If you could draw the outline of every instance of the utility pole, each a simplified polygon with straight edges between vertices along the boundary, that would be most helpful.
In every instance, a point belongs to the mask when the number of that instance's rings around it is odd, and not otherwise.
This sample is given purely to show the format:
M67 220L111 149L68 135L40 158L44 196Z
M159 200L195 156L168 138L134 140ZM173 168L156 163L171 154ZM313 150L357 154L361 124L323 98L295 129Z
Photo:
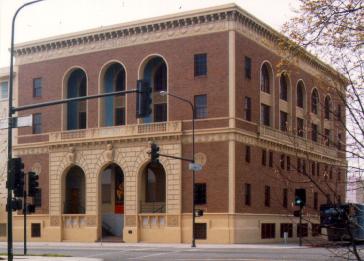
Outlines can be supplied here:
M27 188L27 178L25 174L24 179L24 188L23 203L23 207L24 225L24 255L27 255Z

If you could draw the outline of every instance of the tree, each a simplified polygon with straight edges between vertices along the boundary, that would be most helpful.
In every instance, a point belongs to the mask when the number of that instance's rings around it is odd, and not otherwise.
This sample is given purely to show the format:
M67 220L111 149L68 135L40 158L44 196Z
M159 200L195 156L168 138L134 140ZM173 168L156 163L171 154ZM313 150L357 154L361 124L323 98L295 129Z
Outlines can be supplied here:
M280 45L284 58L279 66L285 66L293 61L295 57L301 55L304 48L316 55L326 62L332 65L339 73L336 78L342 78L344 83L344 89L337 86L333 77L322 77L322 79L318 79L323 86L326 86L328 93L333 93L333 96L339 98L344 106L346 117L339 118L337 114L342 112L335 108L331 108L329 112L339 119L339 123L346 132L346 146L344 148L348 162L348 171L349 175L353 175L362 173L361 164L364 158L364 88L363 84L364 74L363 52L364 34L364 7L363 0L299 0L300 6L296 11L296 16L284 25L283 31L293 42L286 39L281 41ZM357 260L361 260L353 239L352 241L353 253ZM335 141L339 147L342 145L340 139L345 140L344 136ZM363 189L361 183L359 189Z

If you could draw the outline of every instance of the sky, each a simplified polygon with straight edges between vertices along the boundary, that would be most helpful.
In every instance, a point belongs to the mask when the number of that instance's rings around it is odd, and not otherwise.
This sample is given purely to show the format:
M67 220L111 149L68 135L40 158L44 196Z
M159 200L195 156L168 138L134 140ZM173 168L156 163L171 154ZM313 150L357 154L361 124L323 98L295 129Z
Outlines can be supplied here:
M235 3L270 26L279 31L283 23L294 15L293 11L298 5L298 0L183 0L71 0L43 0L45 1L28 6L21 10L16 20L15 39L15 43L20 43L68 33L136 20L148 18L213 6L231 3ZM11 30L11 21L16 9L25 3L30 2L30 0L0 0L0 68L9 66L10 62L9 54Z

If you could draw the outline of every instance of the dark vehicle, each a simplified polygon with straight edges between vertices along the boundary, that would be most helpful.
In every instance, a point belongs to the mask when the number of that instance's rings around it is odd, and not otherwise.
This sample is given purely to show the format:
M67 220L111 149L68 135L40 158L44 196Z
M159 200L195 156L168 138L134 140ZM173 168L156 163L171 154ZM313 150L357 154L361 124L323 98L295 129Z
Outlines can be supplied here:
M329 241L351 241L351 237L355 242L364 242L364 205L362 204L346 203L348 204L324 204L320 206L320 223L321 227L326 228Z

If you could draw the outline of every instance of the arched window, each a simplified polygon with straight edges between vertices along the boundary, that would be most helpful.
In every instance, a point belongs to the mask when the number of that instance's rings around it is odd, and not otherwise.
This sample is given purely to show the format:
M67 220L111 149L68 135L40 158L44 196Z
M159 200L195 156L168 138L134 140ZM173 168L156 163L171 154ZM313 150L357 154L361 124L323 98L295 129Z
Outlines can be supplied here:
M152 109L152 114L148 117L143 118L143 123L158 122L162 122L167 121L167 96L160 96L158 92L167 90L167 66L165 61L160 57L153 57L145 64L143 74L143 80L150 84L152 88L153 92L151 96L153 102Z
M101 114L101 121L103 126L108 126L125 125L125 96L110 96L102 99L101 102L102 113ZM110 92L121 91L125 90L125 80L126 80L124 67L118 63L112 63L107 69L104 74L102 86L103 86L102 92L105 93Z
M331 100L330 96L326 96L325 99L325 114L324 112L325 119L329 119L328 120L332 117L330 115L332 111L331 104Z
M80 129L85 129L86 127L87 112L86 111L86 101L75 101L67 104L67 130ZM66 98L73 98L85 96L87 95L87 80L86 73L81 69L75 69L70 75L67 82L67 93Z
M296 105L297 107L304 108L305 100L305 89L304 85L302 81L299 81L297 85L297 90Z
M318 114L319 106L319 98L317 90L318 89L314 89L311 96L311 112L315 114Z
M288 78L286 74L287 73L282 73L280 79L280 99L286 101L288 101Z
M155 164L151 163L145 168L142 177L142 191L143 189L142 197L141 212L165 212L166 190L166 177L164 169L161 164Z
M266 63L262 65L261 72L261 91L268 93L270 93L271 90L270 85L270 77L268 65Z
M70 169L66 175L65 180L65 185L64 194L65 192L64 213L67 214L85 214L86 200L85 175L82 169L77 166L75 166Z

